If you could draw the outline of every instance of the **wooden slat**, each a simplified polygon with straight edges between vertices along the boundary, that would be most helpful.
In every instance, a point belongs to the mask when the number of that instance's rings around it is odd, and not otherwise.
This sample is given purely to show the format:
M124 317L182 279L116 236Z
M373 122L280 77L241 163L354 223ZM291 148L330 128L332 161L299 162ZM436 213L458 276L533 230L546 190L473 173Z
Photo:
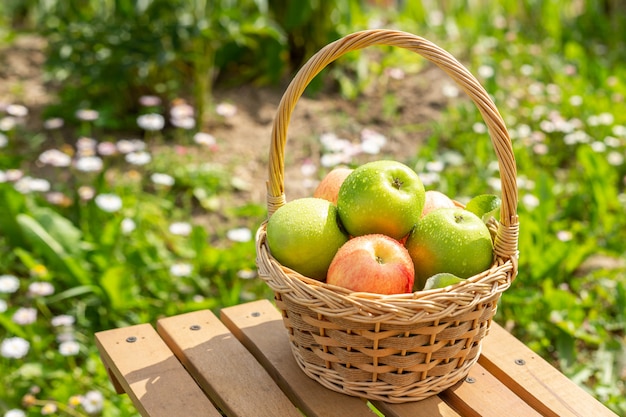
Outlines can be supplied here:
M95 340L104 364L120 386L129 396L143 417L168 417L180 415L188 416L221 417L219 413L185 369L149 323L95 333Z
M543 415L551 417L584 417L617 416L615 414L534 352L500 326L494 322L491 327L490 332L483 342L482 356L478 359L480 364Z
M475 364L471 369L466 379L445 391L441 395L450 405L464 416L497 417L512 415L528 417L540 417L541 415L523 400L505 386L479 364Z
M221 320L230 330L247 348L268 371L294 403L309 417L356 417L373 416L374 414L363 400L329 390L307 376L301 371L293 357L290 347L287 332L284 327L281 316L277 309L266 299L242 305L226 308L221 311Z
M207 310L203 310L159 320L157 324L157 330L169 347L223 412L230 417L248 416L263 417L302 417L298 409L293 405L263 368L236 338L228 330L213 313Z
M438 396L434 396L420 401L400 404L393 404L376 401L372 401L373 405L387 417L431 417L435 416L440 417L462 417L454 409L441 398Z

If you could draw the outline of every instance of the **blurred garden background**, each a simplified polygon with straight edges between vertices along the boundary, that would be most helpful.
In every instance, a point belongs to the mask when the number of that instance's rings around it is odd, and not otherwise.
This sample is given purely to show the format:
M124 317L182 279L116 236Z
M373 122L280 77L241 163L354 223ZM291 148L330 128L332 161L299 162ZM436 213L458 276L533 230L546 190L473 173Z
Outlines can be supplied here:
M273 297L255 273L254 232L266 216L264 185L273 112L289 80L306 59L327 43L353 31L379 27L399 29L421 35L451 52L475 74L493 97L509 128L517 158L521 224L519 276L502 298L496 320L620 416L626 413L626 6L621 0L507 0L389 1L341 0L336 2L272 0L2 0L0 12L0 415L136 416L128 396L115 394L92 339L96 331L138 323L154 323L157 317ZM287 151L287 199L308 195L322 176L338 164L355 165L371 159L393 158L413 166L427 186L464 202L473 195L500 192L497 165L485 126L473 105L442 71L406 51L382 47L349 54L323 72L310 87L294 112Z

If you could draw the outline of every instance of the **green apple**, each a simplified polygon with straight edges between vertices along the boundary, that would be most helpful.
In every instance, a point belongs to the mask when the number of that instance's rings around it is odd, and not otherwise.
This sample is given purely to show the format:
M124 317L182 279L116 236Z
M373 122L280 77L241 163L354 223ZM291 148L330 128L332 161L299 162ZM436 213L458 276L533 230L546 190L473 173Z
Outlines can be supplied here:
M338 250L350 237L340 228L337 209L332 203L326 200L317 198L300 198L289 202L278 209L270 218L267 224L266 233L268 246L273 257L284 266L292 269L305 276L319 280L325 280L329 265Z
M489 230L481 218L470 212L461 208L441 208L430 212L418 222L406 241L406 246L413 261L415 269L415 275L416 289L422 289L427 279L432 276L439 273L448 273L453 274L460 278L467 278L486 270L491 266L493 259L493 244Z
M425 190L422 182L417 173L407 166L399 162L388 160L381 160L364 164L358 167L346 177L340 189L337 204L341 221L347 232L352 236L359 236L369 234L383 234L399 240L406 236L420 219L425 200Z

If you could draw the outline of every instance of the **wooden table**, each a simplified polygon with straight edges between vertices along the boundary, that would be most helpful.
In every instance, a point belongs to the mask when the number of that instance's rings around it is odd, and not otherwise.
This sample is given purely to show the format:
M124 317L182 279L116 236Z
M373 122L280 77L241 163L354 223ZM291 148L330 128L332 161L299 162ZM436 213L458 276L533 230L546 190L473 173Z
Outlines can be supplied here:
M375 416L374 407L381 415L394 417L469 416L520 416L585 417L614 416L616 415L494 322L484 342L481 357L466 379L440 394L422 401L400 404L367 401L328 390L305 375L298 367L291 353L287 333L284 329L281 316L272 303L262 300L223 309L219 319L208 309L157 320L156 330L148 323L96 333L96 342L107 370L118 393L127 393L141 414L154 417L197 416L303 417L352 417Z

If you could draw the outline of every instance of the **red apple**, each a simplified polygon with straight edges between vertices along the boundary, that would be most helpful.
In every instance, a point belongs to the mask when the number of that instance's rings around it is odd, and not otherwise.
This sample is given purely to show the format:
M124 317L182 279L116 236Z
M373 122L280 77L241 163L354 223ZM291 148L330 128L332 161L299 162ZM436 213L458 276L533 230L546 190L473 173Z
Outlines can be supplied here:
M421 217L423 217L430 212L438 208L452 208L456 207L454 201L442 192L434 190L427 190L425 193L425 203L422 212Z
M407 249L398 241L388 236L380 234L371 234L357 237L348 241L338 250L329 267L327 278L327 283L343 287L358 292L366 292L382 294L395 294L412 292L414 281L414 266Z
M353 171L353 169L342 167L337 167L330 171L322 180L318 185L313 194L313 197L327 200L336 205L338 197L339 190L346 177Z

